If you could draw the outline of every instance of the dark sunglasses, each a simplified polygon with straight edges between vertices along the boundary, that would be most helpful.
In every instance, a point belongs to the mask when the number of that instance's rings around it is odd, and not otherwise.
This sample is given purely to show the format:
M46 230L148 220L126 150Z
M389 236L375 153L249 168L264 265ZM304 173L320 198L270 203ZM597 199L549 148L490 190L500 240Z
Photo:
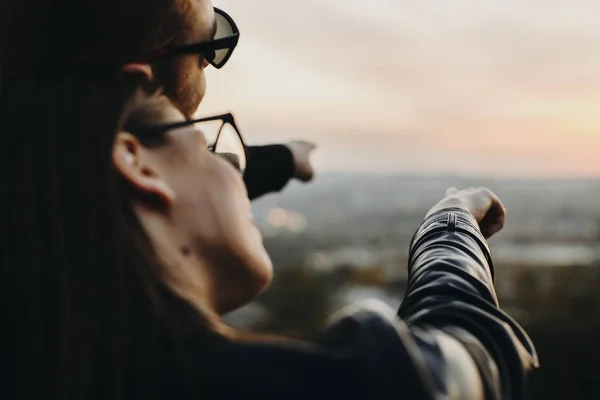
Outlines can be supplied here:
M188 44L171 48L164 49L153 52L132 60L132 62L142 62L146 63L166 58L187 54L199 54L218 70L226 64L238 43L240 33L233 19L226 13L218 8L214 8L215 14L215 35L213 40L202 42Z
M198 130L202 132L206 137L209 144L208 149L212 152L223 157L237 168L243 174L245 170L247 161L246 148L244 141L235 121L234 116L230 113L203 118L156 125L154 126L130 130L131 133L142 138L155 138L171 130L183 128L194 125L199 125Z

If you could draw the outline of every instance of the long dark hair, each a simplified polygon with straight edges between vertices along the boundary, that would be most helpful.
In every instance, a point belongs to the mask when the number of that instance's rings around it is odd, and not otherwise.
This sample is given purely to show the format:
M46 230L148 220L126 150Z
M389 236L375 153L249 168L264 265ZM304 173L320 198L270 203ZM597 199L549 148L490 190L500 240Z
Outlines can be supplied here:
M7 383L1 390L21 398L54 398L58 399L117 398L133 371L137 371L173 338L190 330L210 330L210 322L167 286L164 268L158 262L149 240L136 218L112 162L111 151L115 136L137 91L137 85L109 75L101 77L78 76L53 80L26 80L14 82L0 92L0 170L2 175L0 201L0 252L3 331L8 339L2 342L3 377Z

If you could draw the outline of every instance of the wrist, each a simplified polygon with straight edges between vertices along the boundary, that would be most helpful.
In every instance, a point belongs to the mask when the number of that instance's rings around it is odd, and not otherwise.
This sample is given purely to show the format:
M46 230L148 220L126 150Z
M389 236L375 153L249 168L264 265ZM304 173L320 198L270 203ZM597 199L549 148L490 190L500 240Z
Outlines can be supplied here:
M463 200L456 198L448 198L443 200L430 209L426 215L425 219L426 218L436 213L446 209L460 209L465 211L470 214L470 211L467 205Z

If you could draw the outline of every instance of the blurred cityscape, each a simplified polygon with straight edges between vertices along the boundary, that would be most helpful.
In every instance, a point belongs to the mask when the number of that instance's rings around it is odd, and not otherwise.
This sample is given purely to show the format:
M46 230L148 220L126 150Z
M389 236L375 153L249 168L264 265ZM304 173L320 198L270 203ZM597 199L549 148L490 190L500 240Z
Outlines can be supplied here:
M292 184L280 194L268 196L253 205L256 220L265 238L265 244L275 264L275 279L270 289L254 303L228 316L229 322L238 326L297 337L309 337L322 328L327 316L340 306L362 298L375 297L396 308L400 303L404 292L409 241L428 209L438 201L448 187L487 186L498 194L508 209L506 228L490 241L496 272L496 286L503 308L527 328L539 349L543 370L535 376L530 397L539 399L600 398L600 388L595 371L600 359L600 347L595 343L600 334L600 180L495 180L482 178L376 175L322 175L311 185Z

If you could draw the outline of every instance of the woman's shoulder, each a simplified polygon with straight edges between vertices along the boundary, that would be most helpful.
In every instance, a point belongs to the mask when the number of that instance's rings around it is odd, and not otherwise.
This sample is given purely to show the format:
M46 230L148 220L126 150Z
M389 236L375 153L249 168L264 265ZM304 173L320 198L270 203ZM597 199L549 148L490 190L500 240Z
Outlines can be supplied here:
M190 341L166 357L160 368L162 372L151 380L160 387L154 393L176 391L179 396L189 395L191 390L197 390L201 393L212 398L230 398L241 395L262 394L261 398L299 397L312 395L343 396L376 398L377 391L385 397L391 390L395 392L399 370L403 373L402 381L413 382L414 389L407 383L402 390L403 394L422 394L413 360L407 351L402 337L403 327L392 309L380 302L371 301L352 305L335 314L326 330L315 341L303 341L270 339L262 340L236 340L222 339Z

